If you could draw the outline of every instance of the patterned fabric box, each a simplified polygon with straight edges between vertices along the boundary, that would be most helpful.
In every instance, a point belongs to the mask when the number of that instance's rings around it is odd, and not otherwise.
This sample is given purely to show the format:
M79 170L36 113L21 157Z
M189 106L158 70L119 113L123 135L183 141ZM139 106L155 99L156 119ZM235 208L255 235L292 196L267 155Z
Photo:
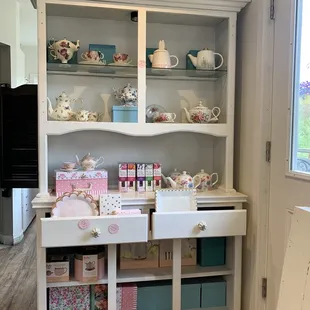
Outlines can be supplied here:
M66 171L60 171L56 170L56 193L57 197L62 195L66 192L71 192L75 190L80 191L84 191L91 195L96 196L107 193L108 183L108 172L105 170L81 171L68 172Z
M49 289L49 310L61 310L59 309L68 310L90 310L90 286L73 286L71 287L55 287Z
M121 284L117 289L116 295L117 297L117 301L116 310L137 310L137 286L132 283L127 284ZM108 285L93 285L91 288L91 310L108 310Z

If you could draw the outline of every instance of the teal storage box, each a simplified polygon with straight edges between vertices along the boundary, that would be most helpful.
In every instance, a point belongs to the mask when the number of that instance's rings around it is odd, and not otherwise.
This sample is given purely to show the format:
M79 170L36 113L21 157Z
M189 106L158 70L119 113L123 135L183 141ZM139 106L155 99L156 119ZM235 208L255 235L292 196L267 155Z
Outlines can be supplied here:
M188 56L188 54L190 54L195 57L197 57L197 55L199 51L200 50L190 50L186 56L186 69L189 70L195 70L196 68L192 63L192 62Z
M157 48L146 48L146 66L147 68L151 68L152 66L151 60L150 62L148 55L149 56L151 54L153 54L155 50L159 49Z
M181 310L185 310L198 309L200 308L201 300L201 279L184 279L183 281L182 279L181 292Z
M218 266L225 265L226 261L226 238L224 237L218 237L214 238L201 238L197 239L197 261L199 265L203 267L212 266Z
M201 308L223 307L227 306L226 305L226 283L227 282L222 279L212 279L210 278L202 282L201 289Z
M113 122L122 122L133 123L137 123L138 119L138 109L137 107L119 106L113 106L112 111L112 116Z
M138 291L137 296L137 310L172 310L172 281L155 281L153 282L145 282L137 283Z

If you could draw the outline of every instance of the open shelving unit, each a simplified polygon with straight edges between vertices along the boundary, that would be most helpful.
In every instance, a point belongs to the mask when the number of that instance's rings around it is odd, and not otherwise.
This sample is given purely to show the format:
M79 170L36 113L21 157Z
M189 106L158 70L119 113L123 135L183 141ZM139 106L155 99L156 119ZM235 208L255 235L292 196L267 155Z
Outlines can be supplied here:
M233 183L235 69L237 12L250 1L223 0L215 5L213 1L169 1L110 1L38 0L39 74L39 186L40 192L33 202L37 217L37 310L45 310L47 302L47 288L109 283L108 301L110 310L116 310L116 287L118 283L173 280L173 310L181 310L181 278L225 277L227 285L227 307L206 310L241 310L241 275L242 237L246 232L246 211L241 207L248 197L235 191ZM197 194L198 210L186 214L176 213L180 221L177 225L162 225L166 216L153 211L155 204L155 193L122 193L122 208L141 208L143 214L124 221L117 216L113 218L122 223L119 235L112 236L103 230L114 219L108 216L89 220L92 226L97 225L102 229L102 239L94 241L86 231L83 241L76 224L79 218L57 219L48 217L56 198L48 193L53 170L59 167L59 159L90 152L95 155L104 155L109 173L109 193L115 192L117 163L124 161L141 162L161 161L165 175L177 167L194 173L204 169L210 173L217 172L221 182L217 189ZM65 246L107 244L108 273L106 277L92 283L83 283L72 279L68 282L46 283L46 248L61 244ZM48 114L47 96L54 103L54 98L64 91L74 98L83 98L83 109L100 113L110 111L115 104L112 88L123 88L128 82L138 90L138 119L136 123L55 121ZM173 267L151 269L117 270L117 244L128 242L144 242L159 234L165 239L173 232L176 237L173 242ZM188 232L188 238L227 237L225 266L206 267L194 266L181 267L181 240L180 225ZM117 51L130 55L133 65L127 66L78 64L81 53L87 51L89 44L116 44ZM65 37L72 41L81 40L77 63L63 64L47 62L48 42L51 38L61 39ZM224 65L218 70L197 70L188 64L187 53L192 50L198 50L208 48L223 55ZM146 52L148 48L156 48L160 39L165 39L167 50L179 58L179 66L171 69L151 69ZM217 123L195 124L188 123L183 109L191 110L201 99L209 108L220 107L221 113ZM168 112L176 113L176 123L146 123L146 107L159 103ZM206 221L208 229L204 232L196 232L199 221ZM132 11L138 12L138 22L134 23L129 19ZM141 229L140 233L133 233L132 223L137 223ZM149 225L152 221L152 237L148 236Z

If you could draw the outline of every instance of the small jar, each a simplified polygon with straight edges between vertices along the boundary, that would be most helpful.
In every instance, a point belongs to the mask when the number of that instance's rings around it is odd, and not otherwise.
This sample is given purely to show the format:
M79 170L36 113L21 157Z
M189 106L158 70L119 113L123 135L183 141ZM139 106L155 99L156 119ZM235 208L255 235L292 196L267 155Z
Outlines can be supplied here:
M81 253L76 253L74 256L74 275L76 280L79 281L83 281L83 255L98 255L98 261L97 265L98 269L97 278L99 280L105 277L105 252L99 252L99 253L93 250L90 251L88 251Z

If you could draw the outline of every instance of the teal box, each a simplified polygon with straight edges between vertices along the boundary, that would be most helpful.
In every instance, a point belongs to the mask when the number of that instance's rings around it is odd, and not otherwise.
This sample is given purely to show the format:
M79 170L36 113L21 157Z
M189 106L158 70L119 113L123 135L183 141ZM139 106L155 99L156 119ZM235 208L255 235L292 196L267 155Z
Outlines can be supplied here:
M225 265L226 261L226 238L224 237L218 237L214 238L198 238L197 241L197 261L199 265L203 267L212 266L218 266Z
M197 57L197 55L199 51L200 50L190 50L186 56L186 69L189 70L195 70L196 68L192 63L189 57L188 58L188 54L190 54L195 57Z
M222 279L207 279L201 286L201 308L224 307L226 306L226 283L227 282Z
M119 106L113 106L112 109L112 116L113 122L118 122L137 123L138 121L138 109L137 107Z
M105 60L107 65L111 63L114 63L113 56L116 52L116 46L114 45L96 44L89 44L89 50L92 51L99 51L103 53L104 55L104 60Z
M183 281L182 279L181 292L181 310L184 310L199 309L201 304L200 300L201 294L201 280L199 279L184 279Z
M136 284L138 288L137 297L137 310L172 310L172 285L171 281L156 281L154 282L144 282Z
M146 48L146 66L147 68L151 68L152 66L152 64L149 59L148 55L153 54L155 50L159 49L157 48Z

